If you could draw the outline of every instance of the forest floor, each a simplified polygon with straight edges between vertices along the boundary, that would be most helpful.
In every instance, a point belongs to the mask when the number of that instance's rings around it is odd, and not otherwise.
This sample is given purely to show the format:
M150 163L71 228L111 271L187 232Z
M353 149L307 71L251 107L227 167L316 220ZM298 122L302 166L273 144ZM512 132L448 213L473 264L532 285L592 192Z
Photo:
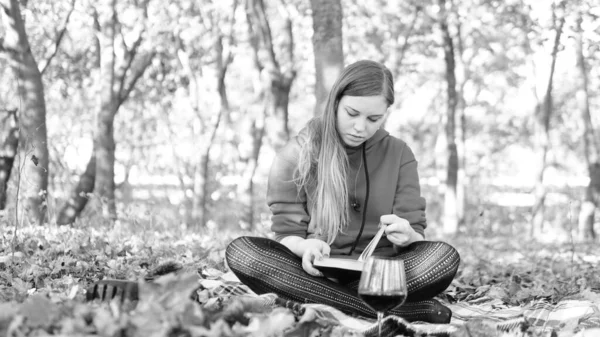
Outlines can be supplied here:
M242 318L236 323L221 313L207 311L200 303L189 300L189 284L183 279L172 279L164 284L162 289L141 287L141 299L137 309L132 311L114 301L106 303L86 302L84 290L99 279L141 280L157 267L174 261L185 270L194 271L198 275L218 275L227 271L224 259L225 246L238 235L261 235L265 233L193 231L174 226L162 228L133 222L109 227L97 225L93 228L47 227L26 227L18 229L4 225L0 227L0 336L41 336L49 334L67 336L261 336L266 331L276 331L282 323L281 311L267 312L255 323ZM456 247L461 255L461 264L457 277L445 294L445 300L451 303L471 300L486 296L497 299L508 305L518 307L542 297L553 303L566 299L588 300L600 305L600 279L597 273L599 258L595 244L545 244L533 242L515 236L509 237L452 239L448 241ZM562 331L553 331L552 336L572 336L579 330L576 324L567 325ZM144 293L155 301L144 303ZM480 336L497 336L492 332ZM249 322L254 328L248 328Z

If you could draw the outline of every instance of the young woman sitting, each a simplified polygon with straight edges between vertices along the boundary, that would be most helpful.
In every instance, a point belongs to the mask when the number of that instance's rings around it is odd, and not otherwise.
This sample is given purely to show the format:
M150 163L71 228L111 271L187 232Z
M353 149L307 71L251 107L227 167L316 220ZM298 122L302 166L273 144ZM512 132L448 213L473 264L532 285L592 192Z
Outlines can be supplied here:
M408 298L404 305L390 312L411 321L446 323L450 321L451 311L433 298L449 286L457 271L460 259L456 250L446 243L425 240L426 219L425 214L426 203L420 192L416 158L405 142L392 136L381 128L394 101L393 76L383 64L371 61L360 61L346 67L331 89L324 113L310 120L304 128L279 151L272 165L268 181L267 201L272 213L272 229L275 240L256 237L239 237L227 247L226 258L229 267L243 283L259 294L272 292L283 298L304 303L320 303L330 305L344 312L373 318L377 314L363 303L357 293L359 277L342 276L336 280L325 277L312 263L325 256L358 258L378 230L379 224L387 225L384 235L373 254L404 259L408 288Z

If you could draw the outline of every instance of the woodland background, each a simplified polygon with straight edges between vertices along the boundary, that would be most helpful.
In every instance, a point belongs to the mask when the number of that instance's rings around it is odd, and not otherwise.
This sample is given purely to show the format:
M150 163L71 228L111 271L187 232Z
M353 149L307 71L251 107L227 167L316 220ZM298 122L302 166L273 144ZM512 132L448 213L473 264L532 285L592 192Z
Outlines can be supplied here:
M217 282L227 269L223 258L226 245L239 235L269 235L270 215L265 202L266 180L273 155L322 108L328 89L345 64L366 58L386 63L396 78L396 102L384 128L409 143L418 158L422 191L427 200L428 237L448 241L461 253L461 264L455 280L442 296L449 303L499 300L503 306L524 308L540 300L551 305L572 299L600 306L597 243L600 173L600 6L596 0L428 0L424 1L344 0L169 0L0 0L0 335L205 336L264 336L266 331L295 335L337 335L330 328L311 322L298 325L287 308L253 316L239 302L215 312L207 309L207 303L222 303L205 289L198 292L201 306L187 296L199 279ZM152 280L164 265L197 272L194 277L169 279L161 284L140 282L145 294L135 312L124 311L113 304L85 303L82 291L100 279ZM569 336L600 325L596 310L585 317L520 327L509 336ZM470 328L484 326L481 333L463 330L462 336L497 336L498 331L475 320Z
M384 128L409 143L417 156L431 231L442 236L460 232L476 235L526 233L539 239L595 239L600 181L600 94L600 8L595 1L451 0L424 1L282 0L163 1L147 0L64 0L32 1L0 0L0 204L2 225L41 224L135 223L139 219L191 229L210 228L237 230L268 228L269 214L265 204L266 176L275 151L322 107L327 90L344 65L363 58L384 62L396 77L396 101Z

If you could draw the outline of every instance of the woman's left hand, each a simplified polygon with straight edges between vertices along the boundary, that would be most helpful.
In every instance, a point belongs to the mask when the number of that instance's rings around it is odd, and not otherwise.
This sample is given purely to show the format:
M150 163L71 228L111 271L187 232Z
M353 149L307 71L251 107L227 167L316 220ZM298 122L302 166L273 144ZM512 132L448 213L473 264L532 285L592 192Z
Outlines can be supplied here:
M424 239L423 236L415 231L410 224L406 219L401 218L394 214L390 214L386 215L382 215L380 218L381 223L386 226L385 233L390 242L398 246L403 247L407 246L416 241L420 241Z

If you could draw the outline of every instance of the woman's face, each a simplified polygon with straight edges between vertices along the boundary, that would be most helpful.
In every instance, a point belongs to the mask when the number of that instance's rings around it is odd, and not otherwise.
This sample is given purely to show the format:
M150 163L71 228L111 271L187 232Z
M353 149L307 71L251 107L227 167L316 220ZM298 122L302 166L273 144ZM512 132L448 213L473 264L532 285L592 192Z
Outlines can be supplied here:
M337 129L342 139L347 146L355 147L360 145L374 135L382 124L387 113L388 105L383 95L377 96L343 96L339 102L337 112Z

